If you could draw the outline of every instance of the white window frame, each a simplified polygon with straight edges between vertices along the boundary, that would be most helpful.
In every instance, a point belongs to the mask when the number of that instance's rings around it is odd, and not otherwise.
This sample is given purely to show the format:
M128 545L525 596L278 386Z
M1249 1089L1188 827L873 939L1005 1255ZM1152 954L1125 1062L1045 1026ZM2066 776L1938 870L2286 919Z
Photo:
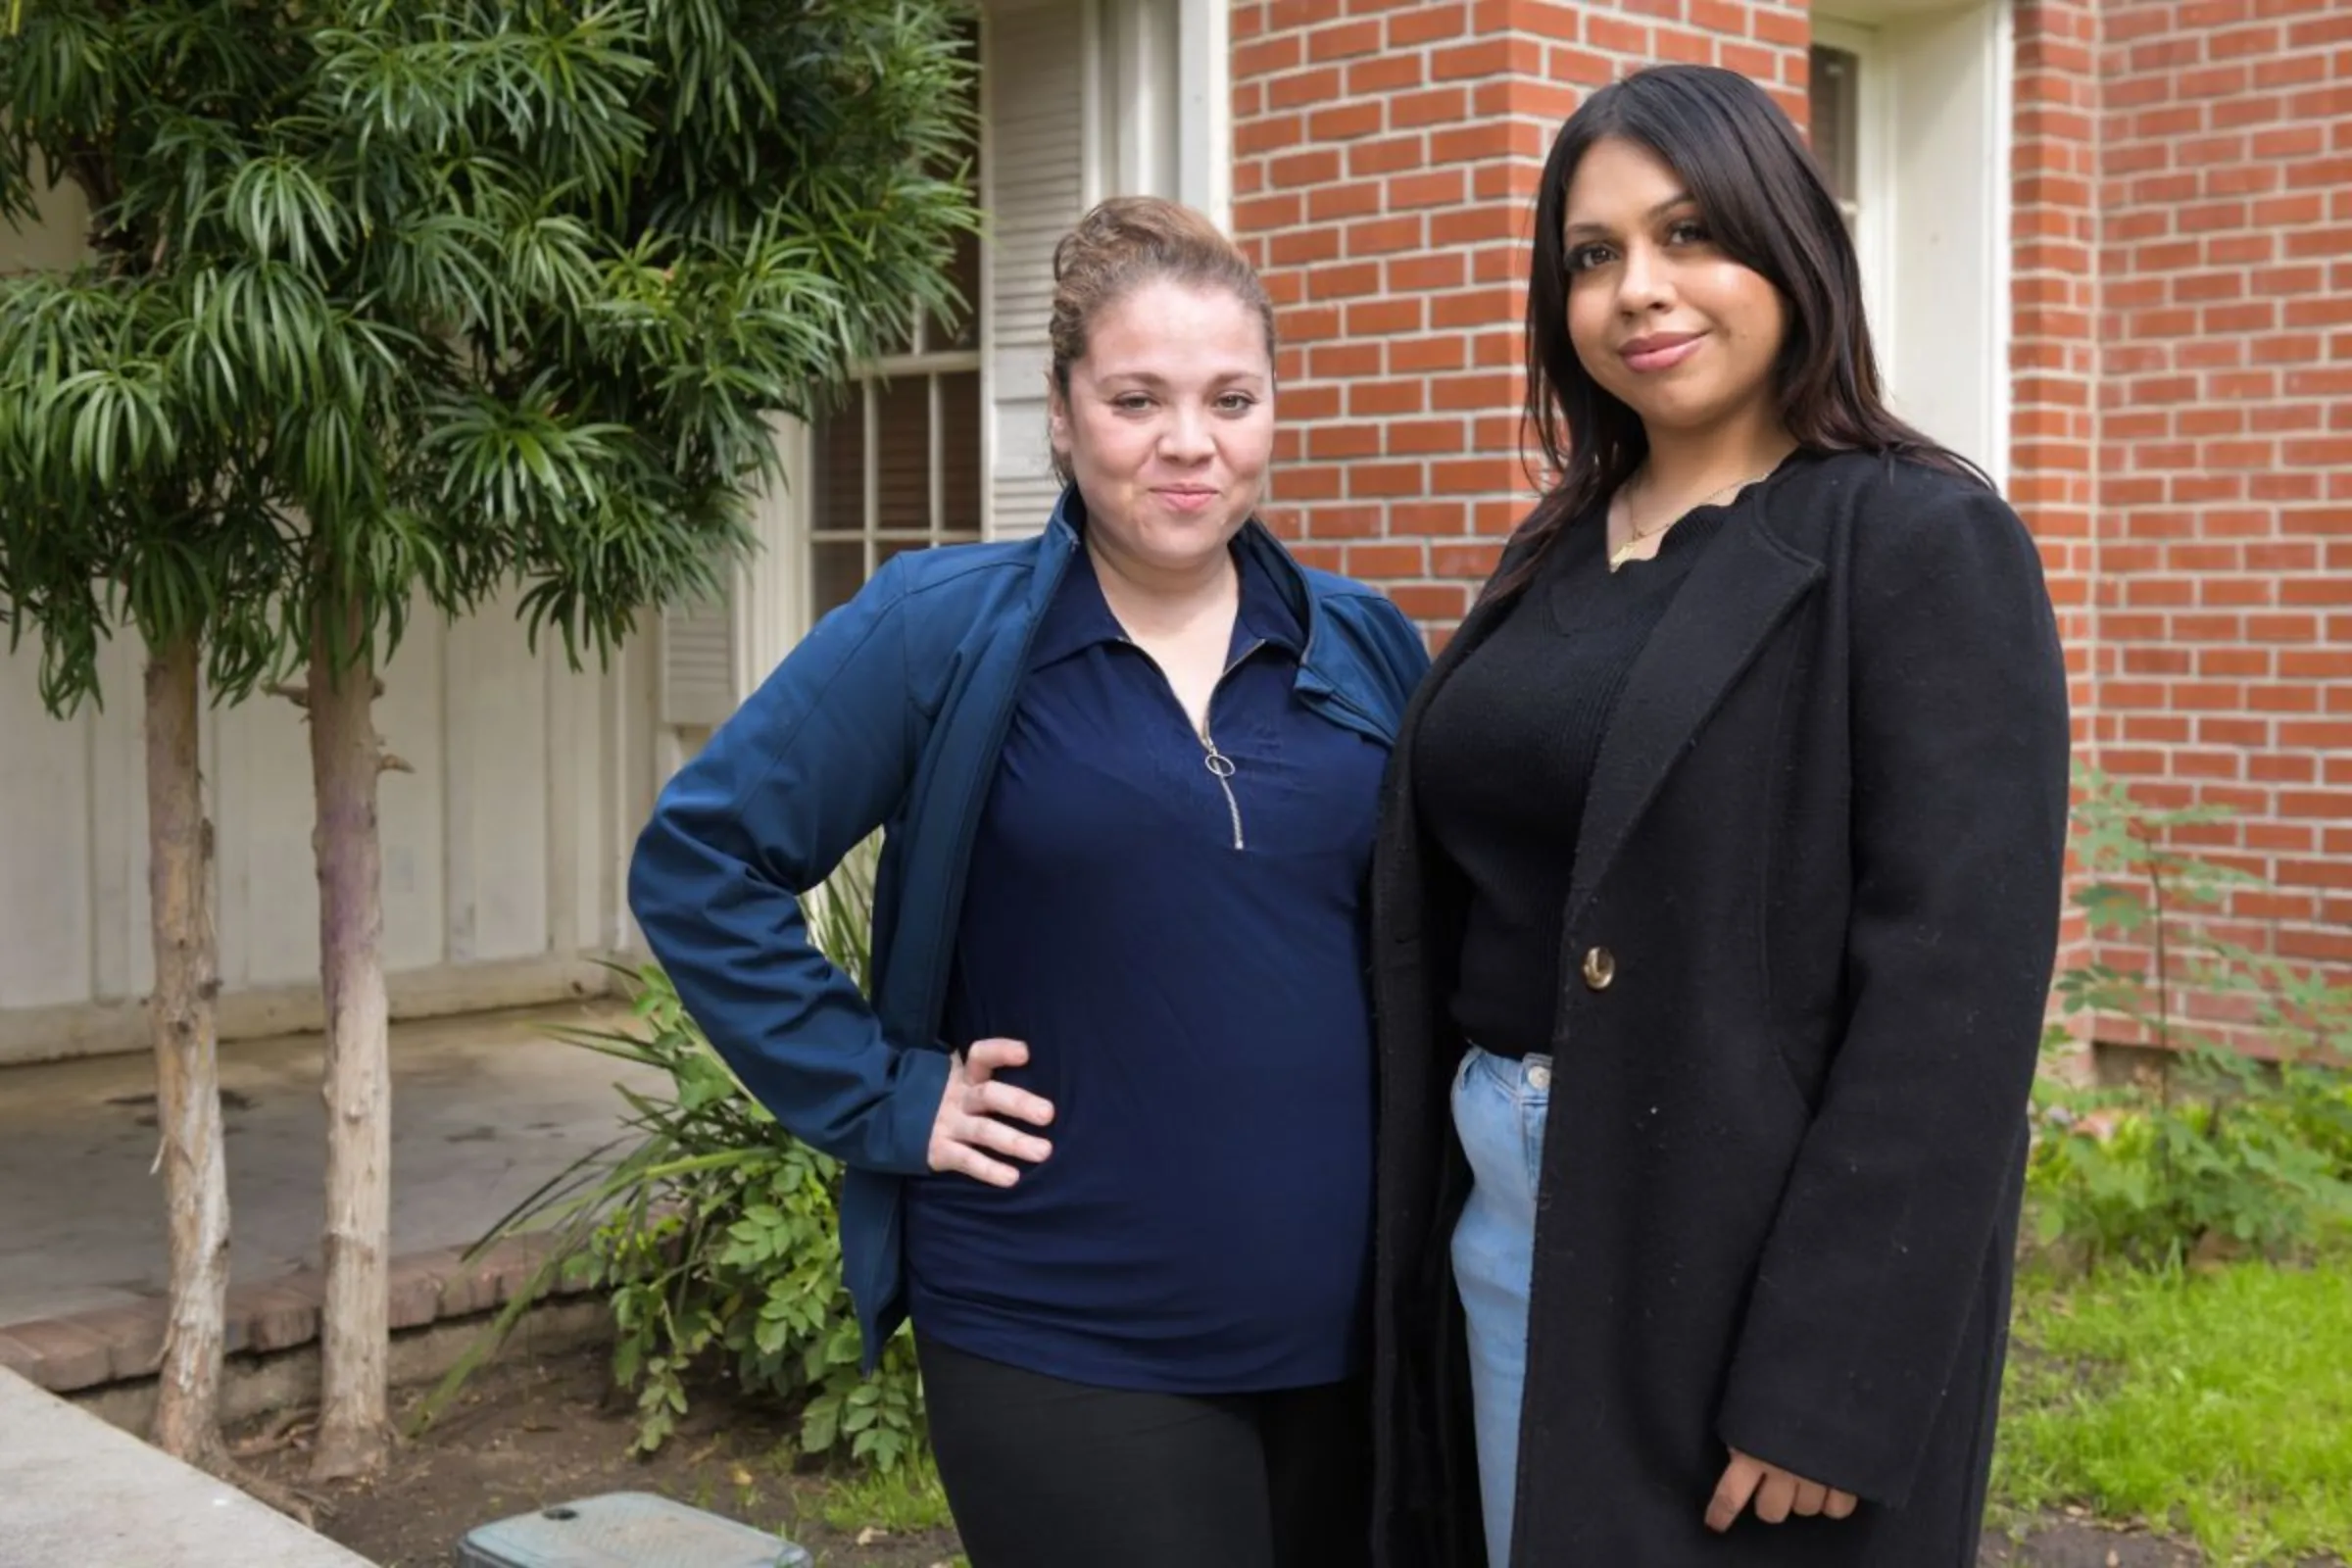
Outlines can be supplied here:
M1892 322L1896 306L1890 252L1891 190L1889 181L1890 150L1896 130L1879 28L1816 15L1812 23L1812 43L1847 53L1856 68L1854 238L1867 310L1874 325ZM1883 370L1893 375L1892 343L1878 343Z
M819 545L858 542L862 545L862 582L877 570L886 545L928 545L982 537L977 513L970 529L951 531L946 525L944 399L941 376L984 372L984 354L979 347L934 350L921 347L867 363L853 371L847 403L832 418L859 417L861 424L860 525L855 530L818 527L808 514L815 477L815 428L808 430L808 461L797 551L804 562L801 617L804 626L815 619L815 552ZM920 533L906 528L883 529L880 516L880 446L883 393L895 382L918 378L924 383L927 403L927 521ZM982 415L971 435L976 447L982 445L985 420L985 376L975 394ZM976 299L969 304L984 318L982 302ZM926 318L919 331L926 335L932 323Z
M2012 295L2011 150L2014 144L2014 0L1943 5L1916 0L1830 0L1838 14L1812 16L1813 41L1851 53L1858 62L1856 247L1880 360L1896 412L1982 465L1996 483L2006 483L2010 455Z

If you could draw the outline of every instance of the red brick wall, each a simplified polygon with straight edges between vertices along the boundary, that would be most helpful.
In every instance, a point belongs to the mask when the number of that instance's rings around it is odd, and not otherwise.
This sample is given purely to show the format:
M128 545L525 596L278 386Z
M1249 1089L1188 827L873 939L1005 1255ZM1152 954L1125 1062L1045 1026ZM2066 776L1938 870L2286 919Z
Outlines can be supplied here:
M1311 562L1380 584L1441 636L1457 619L1534 494L1521 464L1519 426L1527 230L1537 179L1553 131L1587 91L1641 64L1672 59L1713 61L1770 82L1801 117L1808 25L1803 8L1734 0L1627 0L1603 6L1536 0L1243 0L1234 6L1235 231L1262 270L1281 315L1280 449L1268 517Z
M2097 144L2096 16L2086 0L2024 0L2016 14L2012 170L2011 499L2038 539L2068 647L2079 734L2085 734L2096 704L2095 623L2091 609L2097 564Z
M2184 833L2183 841L2263 877L2276 891L2235 898L2226 935L2291 958L2352 963L2352 15L2339 0L2105 0L2101 23L2097 608L2091 633L2098 673L2093 721L2096 760L2154 805L2214 804L2233 808L2232 823Z
M2011 466L2006 492L2038 540L2068 657L2078 741L2095 733L2101 664L2095 614L2100 516L2097 505L2098 379L2098 79L2096 0L2023 0L2016 10L2011 168L2012 228ZM2059 962L2072 965L2087 955L2084 924L2070 909Z

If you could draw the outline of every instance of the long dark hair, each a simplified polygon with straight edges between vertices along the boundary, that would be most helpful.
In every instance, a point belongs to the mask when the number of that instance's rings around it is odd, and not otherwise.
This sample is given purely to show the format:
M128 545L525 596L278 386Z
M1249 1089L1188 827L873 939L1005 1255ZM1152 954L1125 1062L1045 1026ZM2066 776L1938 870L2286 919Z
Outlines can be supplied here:
M1886 405L1864 311L1858 261L1838 207L1817 164L1786 115L1760 87L1734 72L1712 67L1670 65L1643 70L1596 91L1564 122L1550 150L1537 201L1526 332L1527 392L1525 415L1550 469L1562 476L1520 528L1521 564L1497 591L1522 583L1543 552L1565 526L1613 493L1645 459L1648 443L1637 414L1592 379L1576 355L1565 323L1569 276L1563 228L1568 189L1581 160L1597 140L1613 136L1643 146L1674 171L1699 209L1717 248L1771 282L1787 302L1787 336L1773 368L1780 417L1802 452L1864 451L1899 456L1988 485L1980 469L1896 417Z

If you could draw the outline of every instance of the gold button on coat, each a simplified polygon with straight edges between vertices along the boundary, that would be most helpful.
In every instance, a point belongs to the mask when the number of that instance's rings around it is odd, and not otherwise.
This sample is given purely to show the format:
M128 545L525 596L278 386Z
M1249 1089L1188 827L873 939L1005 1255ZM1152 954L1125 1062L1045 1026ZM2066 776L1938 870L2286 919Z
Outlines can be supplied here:
M1607 989L1613 981L1616 971L1616 961L1609 950L1603 947L1593 947L1585 955L1582 965L1582 975L1587 986L1595 992Z

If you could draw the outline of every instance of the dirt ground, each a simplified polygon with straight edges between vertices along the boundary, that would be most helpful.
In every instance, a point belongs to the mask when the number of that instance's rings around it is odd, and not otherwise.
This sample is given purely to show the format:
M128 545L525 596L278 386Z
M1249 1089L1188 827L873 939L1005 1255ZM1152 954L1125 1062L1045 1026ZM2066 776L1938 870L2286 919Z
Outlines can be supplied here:
M2195 1550L2144 1535L2120 1533L2085 1522L2061 1518L2050 1520L2018 1544L1996 1539L1987 1540L1979 1555L1979 1568L2204 1568L2206 1559Z
M608 1350L593 1348L560 1355L507 1360L479 1373L462 1401L424 1438L400 1448L387 1475L371 1483L314 1489L302 1483L304 1429L261 1422L231 1435L232 1441L260 1450L248 1462L272 1480L300 1488L318 1509L318 1529L385 1568L450 1568L462 1537L480 1524L618 1490L656 1493L782 1534L810 1550L821 1568L945 1568L957 1551L952 1531L893 1536L870 1521L845 1532L828 1526L819 1512L827 1481L788 1462L790 1424L772 1412L736 1408L714 1394L704 1396L659 1454L632 1457L633 1412L610 1391ZM2200 1554L2173 1543L2062 1515L2044 1521L2020 1543L1988 1539L1979 1568L2205 1568ZM2344 1568L2340 1563L2312 1563L2306 1568Z
M610 1394L609 1350L592 1348L554 1356L505 1359L477 1374L460 1402L423 1438L397 1450L386 1475L370 1483L315 1487L304 1482L304 1427L280 1433L267 1420L230 1434L232 1446L269 1447L246 1461L271 1480L296 1487L317 1510L316 1529L386 1568L451 1568L462 1537L478 1526L564 1502L622 1490L655 1493L782 1534L809 1550L821 1568L931 1568L953 1561L957 1545L949 1531L896 1537L869 1526L844 1534L827 1526L818 1511L826 1482L778 1460L791 1427L773 1414L733 1409L716 1397L698 1399L671 1439L651 1458L632 1457L633 1411ZM404 1419L414 1394L398 1409Z
M2005 1542L1988 1542L1979 1557L1980 1568L2206 1568L2208 1560L2195 1548L2138 1533L2124 1533L2075 1519L2055 1518L2034 1531L2017 1547ZM2307 1558L2298 1568L2345 1568L2340 1558Z

